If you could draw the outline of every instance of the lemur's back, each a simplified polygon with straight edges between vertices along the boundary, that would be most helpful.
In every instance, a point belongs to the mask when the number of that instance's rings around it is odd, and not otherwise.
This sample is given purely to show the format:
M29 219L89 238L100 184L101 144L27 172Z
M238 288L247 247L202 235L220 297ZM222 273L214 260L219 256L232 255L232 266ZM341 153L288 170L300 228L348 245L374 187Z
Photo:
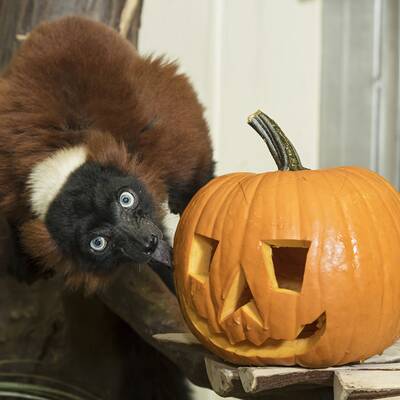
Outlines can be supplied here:
M141 58L133 46L116 32L102 24L79 17L67 17L54 22L43 23L30 34L17 53L0 81L0 208L7 212L16 205L21 208L16 214L25 213L26 207L22 195L26 190L25 184L32 167L59 149L84 144L88 131L111 135L124 144L130 154L138 157L149 171L167 186L158 189L185 196L186 202L198 187L209 179L213 171L211 145L207 126L203 116L203 109L186 77L177 73L177 67L160 59Z
M102 24L79 17L68 17L55 22L43 24L33 31L21 48L6 72L6 76L18 83L18 90L23 91L28 101L24 108L31 113L46 114L49 126L62 130L75 129L89 125L97 125L100 129L105 116L119 115L112 122L112 130L116 130L116 119L120 120L126 104L132 109L135 105L135 98L133 77L134 65L138 60L135 49L114 31Z

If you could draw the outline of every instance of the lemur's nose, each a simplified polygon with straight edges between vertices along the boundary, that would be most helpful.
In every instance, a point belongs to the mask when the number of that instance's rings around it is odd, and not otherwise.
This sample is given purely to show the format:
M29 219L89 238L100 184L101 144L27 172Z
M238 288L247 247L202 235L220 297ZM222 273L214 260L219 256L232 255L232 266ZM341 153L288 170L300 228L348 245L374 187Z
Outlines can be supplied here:
M151 234L148 238L144 243L144 249L145 253L150 254L154 253L155 249L156 250L158 243L158 237L155 235Z

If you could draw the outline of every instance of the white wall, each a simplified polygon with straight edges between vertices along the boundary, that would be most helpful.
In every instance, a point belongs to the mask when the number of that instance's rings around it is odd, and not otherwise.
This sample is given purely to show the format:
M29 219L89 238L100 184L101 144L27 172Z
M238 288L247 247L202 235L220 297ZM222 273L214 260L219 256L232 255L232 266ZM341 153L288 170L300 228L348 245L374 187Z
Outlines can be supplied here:
M165 53L172 59L178 59L184 72L188 74L207 109L207 114L216 149L219 173L237 170L247 170L262 171L273 168L273 164L261 142L246 124L246 117L258 108L262 109L280 124L296 145L305 165L315 167L318 163L319 95L320 73L320 0L145 0L139 46L142 53Z
M179 59L181 70L189 75L206 109L214 145L218 174L236 171L264 171L275 169L273 161L261 139L246 124L247 116L260 108L278 122L296 146L305 166L315 168L318 164L320 83L321 0L145 0L138 48L142 54L166 54L172 59ZM202 392L198 399L212 399L211 395Z

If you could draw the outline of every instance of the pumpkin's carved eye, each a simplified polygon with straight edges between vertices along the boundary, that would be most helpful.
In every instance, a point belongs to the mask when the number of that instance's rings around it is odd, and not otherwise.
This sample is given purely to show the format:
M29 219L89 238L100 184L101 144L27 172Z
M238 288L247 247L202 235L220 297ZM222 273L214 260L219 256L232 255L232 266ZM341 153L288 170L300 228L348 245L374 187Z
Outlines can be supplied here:
M309 248L311 244L311 241L293 240L271 240L263 243L263 252L265 263L274 286L277 288L300 292L302 287L305 270L306 261Z
M210 296L209 287L209 281L210 269L214 255L218 245L219 241L197 234L195 234L191 250L188 271L191 288L192 300L200 316L207 319L208 312L204 300L204 299Z
M189 267L189 274L194 277L201 281L206 281L209 276L211 262L219 242L216 240L197 234L195 234L190 262Z

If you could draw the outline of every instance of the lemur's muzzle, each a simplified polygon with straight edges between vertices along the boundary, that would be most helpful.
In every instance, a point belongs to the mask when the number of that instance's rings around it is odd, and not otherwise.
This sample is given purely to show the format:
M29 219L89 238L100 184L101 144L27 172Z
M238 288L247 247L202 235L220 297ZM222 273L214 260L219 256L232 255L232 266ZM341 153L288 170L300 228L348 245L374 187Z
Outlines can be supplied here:
M172 249L168 242L163 239L163 235L160 229L148 218L141 218L141 219L130 221L119 226L120 231L124 233L124 237L128 239L124 247L123 252L134 261L139 251L144 256L148 257L147 263L153 266L161 265L169 267L172 267Z
M161 264L170 268L172 268L172 249L170 245L165 240L161 239L159 239L156 247L154 251L151 256L151 258L149 262L150 265L154 266L157 264Z

